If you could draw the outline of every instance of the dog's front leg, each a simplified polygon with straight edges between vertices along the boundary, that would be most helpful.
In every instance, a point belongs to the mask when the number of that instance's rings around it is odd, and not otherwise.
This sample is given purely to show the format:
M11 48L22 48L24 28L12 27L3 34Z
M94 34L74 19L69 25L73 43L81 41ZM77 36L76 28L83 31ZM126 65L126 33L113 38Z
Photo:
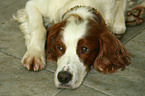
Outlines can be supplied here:
M112 32L117 35L119 36L120 35L121 37L121 34L124 34L126 30L125 20L125 16L126 6L127 1L123 0L119 0L121 1L118 1L118 7L115 14L114 23L112 27Z
M25 9L27 16L28 22L27 20L28 24L27 22L28 25L27 25L29 33L29 37L30 38L26 39L26 42L27 50L22 60L22 64L29 70L33 70L35 71L42 70L44 68L45 64L45 54L44 50L45 42L46 30L43 25L42 15L38 8L32 3L34 2L29 1L26 5Z

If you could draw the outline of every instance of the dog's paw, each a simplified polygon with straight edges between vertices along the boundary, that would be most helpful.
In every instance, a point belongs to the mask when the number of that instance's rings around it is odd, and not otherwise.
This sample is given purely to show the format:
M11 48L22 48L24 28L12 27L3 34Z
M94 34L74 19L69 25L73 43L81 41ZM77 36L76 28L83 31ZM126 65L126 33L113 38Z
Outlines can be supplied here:
M27 68L28 70L35 71L42 70L45 66L45 57L43 53L44 52L42 52L38 54L34 53L36 54L33 54L27 51L24 56L21 62L23 66Z
M116 34L120 35L125 33L126 29L125 23L119 23L117 24L118 23L114 24L112 30L113 28L112 33L115 34Z
M136 7L134 8L130 11L128 13L126 17L126 26L133 26L141 24L143 22L143 18L145 15L145 8L143 7Z

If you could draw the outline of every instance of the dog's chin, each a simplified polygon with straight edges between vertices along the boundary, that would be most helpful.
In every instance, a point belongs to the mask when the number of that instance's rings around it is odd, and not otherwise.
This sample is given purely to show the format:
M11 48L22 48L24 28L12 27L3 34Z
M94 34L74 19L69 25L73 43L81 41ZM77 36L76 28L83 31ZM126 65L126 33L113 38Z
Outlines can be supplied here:
M78 85L65 84L59 84L55 86L60 89L76 89L81 85L76 86Z
M63 89L73 89L71 85L65 84L59 84L60 85L56 87L58 88Z

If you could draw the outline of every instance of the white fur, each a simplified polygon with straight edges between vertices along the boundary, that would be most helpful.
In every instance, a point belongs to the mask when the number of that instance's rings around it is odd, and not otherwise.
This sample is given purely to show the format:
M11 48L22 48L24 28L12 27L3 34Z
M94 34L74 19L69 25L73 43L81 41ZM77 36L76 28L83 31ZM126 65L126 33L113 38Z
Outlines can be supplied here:
M20 28L23 33L24 33L27 50L22 60L22 64L27 68L30 69L30 65L34 62L31 60L35 59L36 61L35 62L34 71L44 68L45 64L45 54L44 49L46 33L46 29L44 28L43 21L42 17L45 17L49 23L57 23L61 21L62 21L62 17L66 11L67 12L71 8L78 5L84 6L88 6L96 8L101 14L103 17L108 27L113 33L120 34L124 33L126 29L125 23L124 14L127 9L128 4L130 6L134 3L130 3L128 2L132 2L129 0L29 0L26 5L25 8L18 11L17 16L13 16L15 17L13 18L21 23ZM64 70L70 69L70 71L73 75L73 79L68 83L70 84L72 88L77 88L81 83L84 77L87 73L85 70L86 69L82 62L79 59L79 58L76 53L76 48L78 40L85 34L87 27L87 21L84 22L76 25L74 21L73 22L74 18L69 18L68 20L69 22L66 27L65 27L62 35L63 37L63 42L65 43L66 47L66 51L64 55L58 59L58 63L57 61L58 67L55 76L55 83L57 87L59 87L59 83L56 77L59 71ZM85 8L81 8L80 10L66 14L64 18L65 19L68 15L73 13L78 14L85 20L92 17L92 14L88 13Z
M62 33L62 38L63 36L62 40L64 43L66 47L66 51L64 55L59 58L58 57L57 66L58 66L55 74L55 85L58 87L62 87L64 86L60 86L60 83L57 78L58 73L64 70L69 70L69 72L73 75L73 79L66 85L70 85L71 87L69 88L75 88L79 87L83 80L83 79L87 73L85 65L80 60L76 52L77 48L78 41L86 34L87 30L87 25L88 21L83 22L78 24L76 24L75 19L76 18L70 17L68 21L68 23L66 27L65 25L64 31Z

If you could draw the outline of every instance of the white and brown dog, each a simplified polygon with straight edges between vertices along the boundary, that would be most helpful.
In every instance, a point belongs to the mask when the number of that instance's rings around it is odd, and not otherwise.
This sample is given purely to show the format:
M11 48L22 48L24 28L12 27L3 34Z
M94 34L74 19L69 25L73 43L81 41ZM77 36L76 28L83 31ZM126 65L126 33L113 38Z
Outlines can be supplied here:
M13 18L21 23L20 28L23 33L25 37L27 50L22 60L22 64L29 70L33 70L35 71L42 70L45 66L45 61L47 56L47 61L56 60L57 62L57 68L55 74L55 83L56 87L61 88L69 88L73 89L79 87L87 73L89 72L91 65L93 65L96 70L103 73L112 73L117 71L117 69L124 69L129 63L129 58L128 53L120 42L112 33L118 34L122 34L126 31L125 20L125 12L129 10L135 3L129 0L31 0L27 2L25 9L19 10L17 14L18 15ZM145 1L142 0L142 2L138 2L137 6L141 8L145 6ZM54 24L47 29L44 26L44 19L47 23ZM45 49L45 42L46 43L46 51ZM45 57L45 50L47 55Z

